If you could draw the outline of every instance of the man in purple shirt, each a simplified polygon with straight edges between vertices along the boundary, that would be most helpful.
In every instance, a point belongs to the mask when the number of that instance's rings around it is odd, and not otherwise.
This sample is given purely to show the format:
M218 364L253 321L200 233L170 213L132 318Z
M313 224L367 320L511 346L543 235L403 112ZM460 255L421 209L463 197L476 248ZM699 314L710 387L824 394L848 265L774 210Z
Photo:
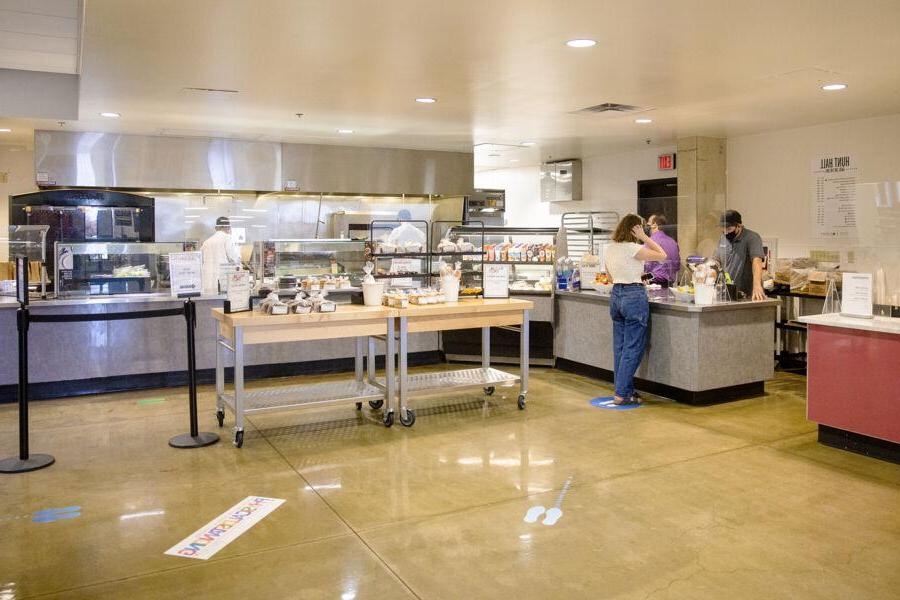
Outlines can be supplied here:
M676 280L680 265L680 257L678 244L675 240L662 231L662 227L667 223L664 216L660 214L653 214L646 220L650 230L650 238L662 247L667 256L667 260L660 262L645 262L645 271L652 276L651 282L667 287L676 285Z

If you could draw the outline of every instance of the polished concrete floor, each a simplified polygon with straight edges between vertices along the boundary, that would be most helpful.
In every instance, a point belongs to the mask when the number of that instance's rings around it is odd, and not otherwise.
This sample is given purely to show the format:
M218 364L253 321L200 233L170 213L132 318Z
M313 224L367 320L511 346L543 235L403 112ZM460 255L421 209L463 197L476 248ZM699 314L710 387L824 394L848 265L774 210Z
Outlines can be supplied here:
M591 407L588 400L612 393L605 383L551 370L534 370L527 411L516 410L514 390L500 391L484 405L480 393L450 393L419 401L416 426L383 428L378 412L347 407L269 414L252 419L243 450L231 446L226 420L222 443L193 451L168 448L167 438L188 429L184 389L117 394L33 403L32 450L56 455L57 463L44 471L0 477L0 598L270 598L351 599L798 598L898 598L900 583L900 466L817 445L814 425L805 420L804 378L784 374L768 384L766 396L702 409L650 397L642 408L623 411ZM166 550L249 494L286 499L284 504L208 561L163 555ZM0 456L16 453L16 407L0 406ZM201 428L215 431L212 391L202 389Z

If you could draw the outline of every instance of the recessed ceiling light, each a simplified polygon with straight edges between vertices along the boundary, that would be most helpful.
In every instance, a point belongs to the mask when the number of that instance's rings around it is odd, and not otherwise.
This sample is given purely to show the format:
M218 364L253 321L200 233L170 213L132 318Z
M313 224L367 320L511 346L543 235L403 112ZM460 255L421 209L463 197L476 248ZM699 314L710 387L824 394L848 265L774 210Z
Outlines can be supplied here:
M649 124L653 122L652 119L648 118L638 118L634 120L635 123L640 124Z
M841 83L831 83L829 84L823 85L821 89L827 91L837 91L842 90L847 88L847 84Z
M10 133L12 130L9 128L0 128L0 133Z
M120 113L114 112L100 112L99 115L103 117L110 118L118 118L121 116Z
M350 129L338 129L337 132L341 134L350 134L354 133L354 130Z
M436 98L430 97L421 97L415 99L416 102L429 104L437 102Z
M597 42L591 39L573 39L566 42L567 46L575 48L585 48L594 46Z
M529 147L536 145L536 142L530 141L524 141L520 142L521 147L522 146Z
M515 163L519 162L519 159L510 159L510 161L508 162Z

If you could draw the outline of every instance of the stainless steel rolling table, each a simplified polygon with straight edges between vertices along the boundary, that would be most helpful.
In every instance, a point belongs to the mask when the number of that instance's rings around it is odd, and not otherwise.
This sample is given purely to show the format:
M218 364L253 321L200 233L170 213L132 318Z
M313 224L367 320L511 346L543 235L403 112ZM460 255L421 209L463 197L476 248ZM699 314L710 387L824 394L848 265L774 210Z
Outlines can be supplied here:
M396 310L399 332L399 419L404 426L411 426L415 421L415 413L408 405L409 396L463 388L483 388L486 395L492 395L496 387L519 384L518 407L524 410L528 391L529 347L529 312L533 307L532 301L516 299L470 299L452 303L429 305L416 305ZM410 333L480 328L482 332L482 367L448 371L420 373L410 376L407 369L407 355L408 337ZM517 327L520 331L520 376L490 367L490 327Z
M393 357L395 353L395 309L341 304L335 313L268 315L258 311L227 314L221 309L211 310L216 323L216 380L217 420L223 425L226 406L235 414L234 445L242 448L244 437L244 419L246 415L259 412L269 412L330 404L355 403L358 410L366 400L376 409L386 402L384 420L386 427L393 423L392 400L395 394L395 378L392 361L388 359L384 378L379 381L365 375L363 358L367 339L384 338L386 345L386 356ZM244 390L245 345L302 342L351 337L356 338L355 377L351 380ZM225 391L225 363L223 354L230 350L234 359L234 383L232 394ZM369 358L370 376L374 369L374 351Z

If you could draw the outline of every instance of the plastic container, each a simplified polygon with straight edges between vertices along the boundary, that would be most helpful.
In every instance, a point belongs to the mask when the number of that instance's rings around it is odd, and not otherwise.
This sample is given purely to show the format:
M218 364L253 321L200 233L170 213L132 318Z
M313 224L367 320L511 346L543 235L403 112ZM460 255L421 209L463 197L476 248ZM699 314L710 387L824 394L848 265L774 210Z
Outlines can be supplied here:
M709 284L696 284L695 287L694 302L698 305L711 305L715 303L716 299L716 286Z
M382 298L384 291L384 282L362 283L363 291L363 302L365 306L380 306L382 303Z
M445 298L446 302L456 302L458 301L460 285L460 280L455 277L451 276L449 277L441 277L441 290Z

